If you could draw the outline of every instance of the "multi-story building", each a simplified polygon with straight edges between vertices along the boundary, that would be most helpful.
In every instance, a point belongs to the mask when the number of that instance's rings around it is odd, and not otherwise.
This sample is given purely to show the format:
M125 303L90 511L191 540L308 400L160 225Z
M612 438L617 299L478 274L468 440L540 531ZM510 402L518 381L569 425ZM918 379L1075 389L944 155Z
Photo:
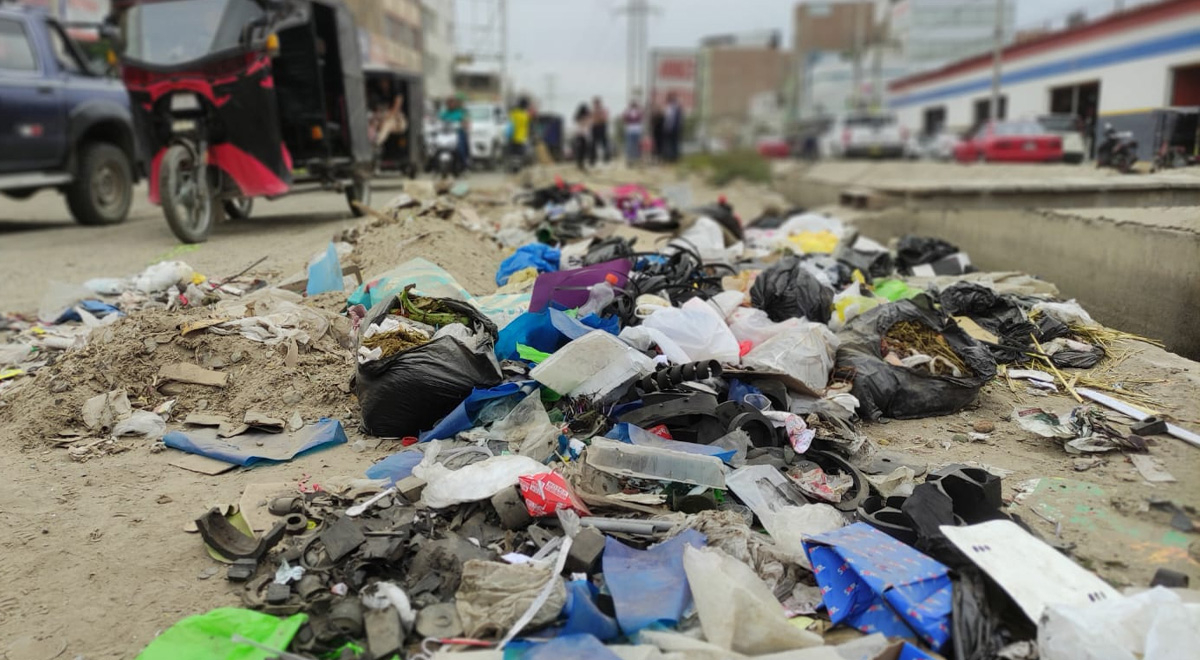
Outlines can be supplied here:
M790 55L779 48L779 37L777 33L767 34L754 33L749 35L729 35L704 39L699 51L696 82L697 92L696 112L699 132L706 138L720 138L726 142L745 141L751 136L745 133L755 129L750 125L752 100L758 115L762 115L765 102L773 96L780 108L790 66Z
M451 95L454 91L455 21L455 0L422 0L423 62L425 92L429 97L442 98Z
M424 42L422 27L422 9L421 0L346 0L347 5L353 13L359 26L359 35L364 51L364 62L384 66L405 72L422 73Z
M846 104L846 100L855 97L851 63L856 49L861 50L876 39L876 5L874 0L855 1L806 2L795 5L793 16L793 62L788 103L792 119L802 119L840 110ZM814 68L819 66L821 70L815 74L822 80L814 80ZM830 100L823 96L831 92L838 98Z

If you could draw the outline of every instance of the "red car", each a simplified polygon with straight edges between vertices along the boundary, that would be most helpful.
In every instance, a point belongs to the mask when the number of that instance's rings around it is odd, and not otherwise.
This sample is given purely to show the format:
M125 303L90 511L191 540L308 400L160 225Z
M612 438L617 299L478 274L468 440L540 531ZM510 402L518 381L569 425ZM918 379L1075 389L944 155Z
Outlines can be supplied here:
M1062 140L1059 136L1048 133L1041 125L1033 121L1014 121L1010 122L990 122L982 127L971 137L955 146L955 159L963 163L979 161L1012 162L1061 162L1063 158Z

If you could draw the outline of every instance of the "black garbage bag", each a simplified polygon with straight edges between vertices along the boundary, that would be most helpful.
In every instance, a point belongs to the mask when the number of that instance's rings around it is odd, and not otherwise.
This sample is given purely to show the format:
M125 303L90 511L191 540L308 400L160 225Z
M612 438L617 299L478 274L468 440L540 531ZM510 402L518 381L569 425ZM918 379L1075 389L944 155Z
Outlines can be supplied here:
M903 271L909 271L913 266L932 263L959 252L958 247L940 239L910 235L905 235L899 239L897 247L897 265Z
M827 324L831 318L834 293L832 288L822 283L818 278L801 266L801 258L790 254L762 272L756 279L751 289L752 306L766 311L772 321L781 322L789 318L803 317L809 320Z
M1026 353L1032 342L1031 337L1038 334L1038 327L1030 321L1015 298L998 294L986 286L969 282L959 282L944 289L937 298L943 310L950 316L966 316L998 337L1003 345L989 347L997 361L1007 363L1024 361Z
M1054 353L1050 358L1056 367L1065 368L1071 368L1090 369L1100 362L1104 356L1104 350L1097 346L1090 346L1089 350L1076 350L1072 348L1062 349Z
M807 212L804 207L794 207L787 210L783 210L773 207L769 207L762 212L762 214L750 222L747 226L749 228L768 230L777 229L783 225L790 218Z
M953 580L951 649L943 649L943 653L952 650L952 657L956 660L991 660L997 657L997 652L1012 643L1036 639L1036 627L1009 596L977 567L972 565L955 571L952 575Z
M911 300L903 300L874 308L853 319L838 335L841 343L837 352L836 369L853 376L852 394L861 402L858 411L861 418L875 420L884 417L903 419L950 414L956 412L975 400L981 387L996 375L996 362L986 348L943 314L930 309L928 297L920 296ZM971 372L960 377L937 375L888 363L882 357L882 340L891 327L901 321L918 322L940 333L951 349L963 362Z
M872 252L840 247L835 254L836 258L852 270L856 269L866 274L869 279L880 279L892 276L895 271L895 264L890 254L886 251Z
M387 437L415 436L433 426L462 402L476 387L490 387L500 383L503 377L493 352L497 331L496 326L478 310L467 303L450 299L437 299L452 311L465 316L479 343L473 348L454 336L444 336L384 358L358 365L354 383L365 431L373 435ZM382 321L390 310L399 307L399 296L371 309L368 317L372 323Z

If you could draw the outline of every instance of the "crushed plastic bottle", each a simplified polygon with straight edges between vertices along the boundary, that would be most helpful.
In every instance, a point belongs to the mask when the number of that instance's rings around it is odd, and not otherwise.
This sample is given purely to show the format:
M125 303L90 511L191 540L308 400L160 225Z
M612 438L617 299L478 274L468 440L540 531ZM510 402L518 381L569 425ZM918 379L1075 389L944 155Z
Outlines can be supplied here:
M617 280L616 276L610 273L605 280L589 287L589 298L578 310L577 315L580 319L592 314L601 315L603 311L616 297L614 284Z

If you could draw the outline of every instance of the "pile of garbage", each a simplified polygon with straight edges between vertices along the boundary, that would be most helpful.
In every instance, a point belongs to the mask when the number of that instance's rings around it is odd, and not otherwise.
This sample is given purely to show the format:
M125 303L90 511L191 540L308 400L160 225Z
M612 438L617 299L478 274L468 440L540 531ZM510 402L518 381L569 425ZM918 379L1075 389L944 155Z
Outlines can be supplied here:
M299 344L338 356L340 375L356 398L359 428L399 448L354 480L253 484L236 505L197 511L194 528L244 603L184 619L152 641L139 658L175 658L203 643L212 657L349 658L713 658L1014 659L1163 658L1200 642L1197 593L1163 587L1123 594L1063 554L1006 509L999 475L969 464L934 466L881 452L863 422L953 414L973 404L990 381L1026 382L1031 395L1061 390L1081 399L1069 412L1018 409L1014 421L1070 452L1148 451L1145 436L1184 430L1120 423L1121 400L1105 394L1105 382L1062 372L1097 365L1127 336L1101 327L1079 306L1031 277L975 273L965 252L938 239L906 236L890 247L870 240L839 219L800 210L770 211L745 225L727 202L682 209L636 185L606 195L562 180L524 193L491 231L514 251L497 270L497 294L473 297L439 266L418 258L368 280L347 296L344 316L319 333L310 324L325 315L269 289L205 303L210 313L193 338L233 335L275 346L285 360ZM183 420L161 407L136 407L116 389L84 403L83 416L105 430L134 419L167 447L228 466L283 460L349 440L341 421L254 410L205 415L190 398ZM219 379L195 364L176 368L162 379ZM651 250L636 247L647 231L664 234ZM196 297L190 284L162 301Z

